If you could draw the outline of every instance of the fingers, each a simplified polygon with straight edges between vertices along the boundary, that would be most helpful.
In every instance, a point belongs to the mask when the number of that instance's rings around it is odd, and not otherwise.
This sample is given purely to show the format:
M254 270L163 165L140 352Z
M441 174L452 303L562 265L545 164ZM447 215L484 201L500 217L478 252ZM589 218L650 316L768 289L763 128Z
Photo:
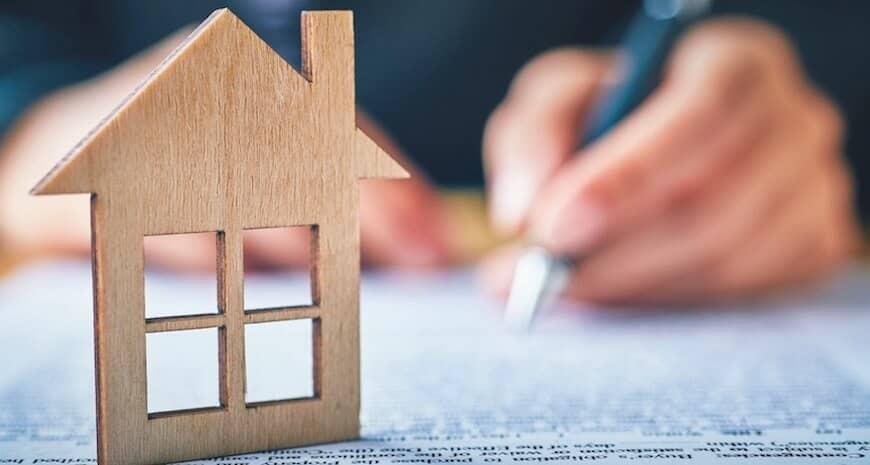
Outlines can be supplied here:
M687 197L719 175L723 167L748 151L748 146L767 129L763 126L770 118L775 84L765 58L752 50L760 46L751 40L723 41L710 38L716 34L704 31L688 37L675 53L662 86L627 119L565 166L535 202L532 235L540 242L559 252L576 252L590 247L598 240L658 215L674 201Z
M801 126L790 125L784 128L777 128L770 137L753 148L745 161L722 173L718 182L710 185L688 204L677 206L661 216L618 237L613 245L605 245L587 261L578 273L576 294L597 300L629 299L695 271L703 270L735 251L749 238L765 227L768 217L790 199L802 195L803 184L817 175L815 171L823 158L821 154L831 152L831 147L820 148L794 136Z
M575 149L582 117L599 90L612 61L609 56L568 49L562 49L545 54L527 65L516 77L504 102L495 110L487 124L483 144L485 168L488 179L490 208L493 224L504 234L514 233L520 228L534 196L549 177Z
M509 244L500 247L485 257L480 263L477 269L476 278L477 283L487 294L501 298L507 297L512 280L517 260L521 252L521 246L518 244Z
M360 190L360 212L363 260L366 265L387 265L405 267L432 267L448 263L451 259L451 252L448 245L443 208L434 186L405 159L402 164L411 172L411 179L398 181L382 180L363 180ZM402 154L401 150L393 143L380 127L360 113L356 123L381 146L391 154Z
M574 297L601 301L680 302L748 295L805 277L820 276L851 253L856 242L849 186L842 161L838 158L840 125L833 110L814 94L791 100L818 111L790 111L771 128L769 137L746 155L746 159L724 174L722 180L699 192L691 204L676 207L663 217L617 238L614 244L603 248L581 267L572 290ZM721 263L735 261L754 271ZM757 251L746 244L759 244ZM797 254L805 255L800 261L793 256ZM819 241L833 241L829 246Z
M631 263L597 264L604 277L591 275L589 269L595 265L590 262L581 262L568 287L565 297L575 300L609 303L659 305L696 303L731 299L765 293L783 286L791 286L824 276L841 265L852 256L860 243L860 233L852 215L850 183L842 165L828 160L813 166L819 175L795 182L801 187L793 195L786 197L780 208L775 208L730 247L723 247L720 253L686 267L682 272L676 271L664 261L652 260L651 272L665 277L648 281L646 286L636 286L637 275L631 271ZM498 250L483 261L477 278L484 291L500 297L506 297L519 250L517 245L509 245ZM666 250L687 241L687 236L675 231L672 245L662 245ZM641 250L637 255L625 259L644 260Z
M265 229L246 230L244 234L244 268L250 270L267 270L283 268L305 268L310 267L311 233L308 227L295 227L291 228Z
M535 199L531 210L530 235L559 254L581 257L568 290L568 297L595 302L679 303L745 296L827 274L855 250L858 236L846 168L841 156L842 122L835 108L804 77L784 37L770 28L751 21L724 20L708 23L686 37L672 57L663 85L640 107L602 139L584 149L578 158L565 162ZM487 260L481 271L483 285L491 291L504 291L510 281L514 251L505 250Z
M405 181L392 183L379 180L365 180L361 187L361 223L363 260L365 264L378 266L421 267L428 268L448 263L451 258L444 228L442 206L432 187L418 179L405 186Z
M217 248L216 237L214 233L197 233L195 234L187 234L152 236L146 236L143 242L146 266L154 266L172 270L215 273L217 265Z
M765 128L762 103L749 99L739 106L721 109L704 118L686 117L682 98L667 93L658 95L649 104L638 110L637 116L569 164L558 174L535 202L531 233L537 241L560 253L573 254L589 248L604 236L616 234L658 216L674 202L691 196L700 188L707 185L742 154L748 151Z
M844 262L854 250L858 238L854 224L843 224L843 208L849 209L850 205L842 187L844 180L836 172L840 168L828 163L823 169L824 175L815 177L802 185L801 195L795 196L740 247L707 270L695 270L693 274L669 282L638 297L633 300L649 303L694 302L713 299L722 300L765 292L819 278Z

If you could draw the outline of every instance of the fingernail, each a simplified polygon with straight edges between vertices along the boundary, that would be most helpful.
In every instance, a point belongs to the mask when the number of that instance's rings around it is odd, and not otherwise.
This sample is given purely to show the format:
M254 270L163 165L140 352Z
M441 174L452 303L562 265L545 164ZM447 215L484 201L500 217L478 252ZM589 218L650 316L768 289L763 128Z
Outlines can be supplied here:
M526 214L535 194L535 184L528 174L522 173L503 172L495 177L491 194L491 217L493 224L498 231L504 234L510 234L516 232Z
M606 215L604 209L597 205L589 203L581 203L567 207L566 211L536 225L532 231L532 235L535 239L555 252L567 254L575 254L586 251L600 239L606 227Z

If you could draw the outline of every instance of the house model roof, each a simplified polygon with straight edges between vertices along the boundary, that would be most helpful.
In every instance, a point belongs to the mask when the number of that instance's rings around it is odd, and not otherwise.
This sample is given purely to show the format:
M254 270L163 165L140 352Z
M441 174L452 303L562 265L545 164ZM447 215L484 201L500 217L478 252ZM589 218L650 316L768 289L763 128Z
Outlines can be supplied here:
M355 125L355 112L352 15L328 11L306 12L302 15L303 70L298 73L229 10L217 10L187 37L126 99L85 137L34 188L32 194L86 193L128 188L122 184L144 183L170 177L175 184L202 175L203 166L219 167L204 176L232 176L235 172L252 179L272 179L276 182L296 182L292 174L276 169L276 158L292 156L296 172L340 178L407 177L408 173ZM120 172L137 174L134 180L118 182Z

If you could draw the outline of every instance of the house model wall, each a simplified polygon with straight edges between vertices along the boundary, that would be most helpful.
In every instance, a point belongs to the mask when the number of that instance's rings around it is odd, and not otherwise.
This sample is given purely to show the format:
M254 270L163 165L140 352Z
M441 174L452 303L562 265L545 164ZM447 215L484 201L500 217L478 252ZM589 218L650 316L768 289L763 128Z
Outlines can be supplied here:
M91 193L94 276L98 460L101 465L154 464L355 438L359 430L359 269L358 178L406 177L408 173L355 126L353 27L351 12L305 12L302 17L303 68L299 74L227 9L214 12L137 89L34 188L34 194ZM218 314L145 319L143 289L143 240L145 236L212 231L217 236L219 293ZM218 327L221 405L214 408L149 415L146 403L146 333ZM313 305L254 312L246 311L242 279L242 233L245 229L311 225L312 229ZM244 327L251 323L311 318L314 344L314 397L306 399L258 404L245 403Z

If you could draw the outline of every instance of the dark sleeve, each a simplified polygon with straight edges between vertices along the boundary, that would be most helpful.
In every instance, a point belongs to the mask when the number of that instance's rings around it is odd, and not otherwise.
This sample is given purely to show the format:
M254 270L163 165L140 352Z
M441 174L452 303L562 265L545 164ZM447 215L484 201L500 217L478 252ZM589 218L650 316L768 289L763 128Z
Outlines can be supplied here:
M37 1L5 1L0 6L0 140L19 115L38 98L56 88L90 77L109 64L92 46L94 38L81 30L90 25L92 33L98 30L93 24L82 24L80 16L85 12L84 2L49 2Z
M856 196L859 212L865 226L870 225L870 110L870 50L867 30L870 19L870 2L850 0L802 1L784 0L716 2L727 12L744 13L760 17L780 27L788 34L799 51L803 64L814 83L836 102L846 119L847 131L845 149L857 187Z

